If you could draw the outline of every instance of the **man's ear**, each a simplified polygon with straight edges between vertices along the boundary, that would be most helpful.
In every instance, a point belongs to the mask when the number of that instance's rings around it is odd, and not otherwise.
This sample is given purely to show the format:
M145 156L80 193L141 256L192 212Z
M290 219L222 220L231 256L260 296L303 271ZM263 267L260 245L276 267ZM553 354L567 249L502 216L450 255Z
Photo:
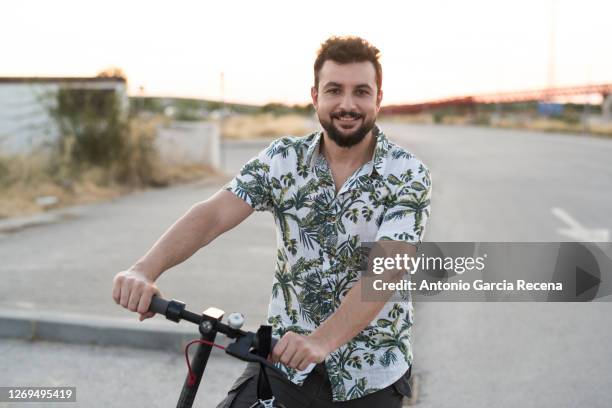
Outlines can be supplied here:
M316 110L317 108L318 110L318 91L316 87L312 85L311 90L311 94L312 102Z
M383 96L383 92L382 89L379 89L377 92L376 102L377 108L377 110L380 109L381 104Z

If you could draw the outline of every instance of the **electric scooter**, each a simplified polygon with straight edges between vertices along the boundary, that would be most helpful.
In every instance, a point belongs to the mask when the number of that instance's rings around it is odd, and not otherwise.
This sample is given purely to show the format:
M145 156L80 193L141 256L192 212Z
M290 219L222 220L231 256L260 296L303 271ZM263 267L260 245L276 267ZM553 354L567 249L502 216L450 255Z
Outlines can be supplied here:
M255 362L260 364L260 375L261 381L258 382L258 396L251 408L283 408L282 404L275 401L269 382L266 370L273 370L285 377L285 374L267 359L277 341L271 337L271 326L262 325L256 333L241 330L245 317L239 313L233 313L228 316L227 324L222 323L224 312L219 309L212 307L199 314L186 310L184 303L176 300L169 301L155 295L152 299L149 311L164 315L167 319L178 323L183 320L196 324L201 335L200 340L195 340L187 344L185 352L188 368L188 372L176 408L191 408L213 347L222 348L227 354L247 362ZM217 332L236 340L225 347L214 343ZM197 344L196 352L190 362L188 356L188 349L192 344Z

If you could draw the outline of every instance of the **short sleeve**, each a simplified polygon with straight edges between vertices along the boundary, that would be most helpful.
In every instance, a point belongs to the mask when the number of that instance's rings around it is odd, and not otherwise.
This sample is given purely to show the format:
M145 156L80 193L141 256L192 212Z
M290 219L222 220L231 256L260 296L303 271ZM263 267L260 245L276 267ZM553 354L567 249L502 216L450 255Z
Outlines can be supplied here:
M233 193L244 201L257 211L271 211L273 207L273 200L270 171L272 163L272 159L276 141L267 148L263 150L256 156L251 159L242 167L240 171L229 183L224 186L224 189Z
M421 242L424 237L425 228L430 215L430 204L432 185L429 170L421 163L417 161L416 165L409 170L411 176L403 179L407 180L399 185L383 216L383 219L376 236L376 240L392 240L408 242L415 245Z

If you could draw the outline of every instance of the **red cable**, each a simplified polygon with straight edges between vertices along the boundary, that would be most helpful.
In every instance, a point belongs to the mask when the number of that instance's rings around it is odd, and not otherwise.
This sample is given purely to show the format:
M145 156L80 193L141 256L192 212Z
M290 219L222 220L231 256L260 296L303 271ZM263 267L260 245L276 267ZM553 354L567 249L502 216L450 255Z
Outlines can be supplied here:
M192 371L189 359L188 352L189 347L193 344L197 343L206 344L210 346L216 347L222 350L225 350L225 347L209 341L201 339L197 339L189 342L185 347L185 357L188 368L188 386L191 387L195 384L197 379L195 373Z

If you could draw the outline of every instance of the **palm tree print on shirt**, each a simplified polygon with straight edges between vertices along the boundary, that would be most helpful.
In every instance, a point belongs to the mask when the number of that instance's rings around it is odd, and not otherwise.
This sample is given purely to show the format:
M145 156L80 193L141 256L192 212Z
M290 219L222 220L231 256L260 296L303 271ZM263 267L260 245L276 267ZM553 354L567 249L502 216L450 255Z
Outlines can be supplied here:
M272 326L274 335L280 337L290 330L307 336L335 312L348 292L360 278L361 243L383 240L397 240L417 244L421 242L430 213L431 179L428 168L409 152L389 141L381 130L375 125L376 145L372 159L348 178L337 193L328 163L319 151L321 131L302 137L285 137L274 141L258 155L245 164L238 175L225 187L257 210L272 212L277 227L278 245L274 277L268 313L268 323ZM402 297L400 301L387 303L374 320L353 339L330 354L325 362L332 387L334 401L344 401L362 397L392 384L407 370L412 361L411 332L413 321L412 304L409 297ZM277 364L294 383L301 385L312 368L299 371Z

